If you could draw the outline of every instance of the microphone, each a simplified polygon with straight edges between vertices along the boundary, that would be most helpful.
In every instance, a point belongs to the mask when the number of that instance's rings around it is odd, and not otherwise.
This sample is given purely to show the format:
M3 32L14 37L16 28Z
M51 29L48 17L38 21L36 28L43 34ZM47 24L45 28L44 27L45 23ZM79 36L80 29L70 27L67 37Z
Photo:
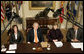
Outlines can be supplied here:
M12 7L10 3L7 5L6 6L5 11L6 11L5 15L7 16L7 20L10 21L12 19L16 19L14 20L20 24L22 24L22 20L19 15L14 12L12 12Z
M22 18L20 18L20 16L14 12L12 12L12 15L10 19L9 20L8 24L7 25L1 33L1 36L3 34L6 29L11 23L13 20L14 19L16 19L14 20L20 24L22 24Z
M63 7L59 9L58 9L54 12L53 17L55 17L55 18L60 15L63 8Z
M12 15L12 7L10 3L6 5L5 10L6 11L5 14L7 18L8 22L9 21Z
M62 10L63 8L58 9L54 12L53 17L55 17L55 18L61 14L63 15L62 17L66 20L72 23L72 24L74 24L82 29L83 29L83 25L80 24L81 24L71 19L68 16L61 13ZM63 16L65 16L64 18ZM66 17L66 18L65 18Z
M48 7L46 8L38 14L36 14L35 19L37 19L41 17L49 18L47 17L49 16L47 16L49 12L50 11L54 12L54 10Z
M17 23L18 22L20 24L22 24L22 19L19 15L14 12L13 13L13 17Z

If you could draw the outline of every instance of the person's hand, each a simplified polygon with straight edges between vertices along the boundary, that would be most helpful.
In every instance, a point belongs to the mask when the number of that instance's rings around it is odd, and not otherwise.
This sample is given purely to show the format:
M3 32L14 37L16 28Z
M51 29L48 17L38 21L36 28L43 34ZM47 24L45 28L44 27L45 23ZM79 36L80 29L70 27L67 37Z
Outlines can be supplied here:
M59 40L55 39L57 40L53 40L53 42L57 42Z
M70 40L74 42L76 42L80 40L74 39Z
M28 42L26 43L30 44L32 43Z
M76 42L80 40L74 39L75 42L76 40Z
M75 40L71 39L72 42Z

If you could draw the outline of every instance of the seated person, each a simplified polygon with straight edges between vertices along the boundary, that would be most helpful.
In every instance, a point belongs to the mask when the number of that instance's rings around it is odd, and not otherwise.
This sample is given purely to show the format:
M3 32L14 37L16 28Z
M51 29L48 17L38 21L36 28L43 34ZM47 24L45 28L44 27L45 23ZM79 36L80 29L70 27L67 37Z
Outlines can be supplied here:
M22 43L23 41L23 35L22 34L18 29L17 25L13 25L13 31L10 36L10 44L18 43Z
M83 33L82 28L81 30L78 26L74 25L73 28L68 29L67 36L66 34L67 42L78 42L78 41L82 42L83 40Z
M26 39L28 43L33 42L38 43L39 42L43 42L44 40L43 35L41 29L37 28L39 27L39 25L36 21L33 25L33 28L32 29L28 31L27 37L26 38L28 39Z
M58 41L62 41L60 40L64 37L63 36L61 32L59 28L58 30L58 24L54 24L56 25L53 25L53 27L49 32L47 36L49 42L55 41L54 42Z

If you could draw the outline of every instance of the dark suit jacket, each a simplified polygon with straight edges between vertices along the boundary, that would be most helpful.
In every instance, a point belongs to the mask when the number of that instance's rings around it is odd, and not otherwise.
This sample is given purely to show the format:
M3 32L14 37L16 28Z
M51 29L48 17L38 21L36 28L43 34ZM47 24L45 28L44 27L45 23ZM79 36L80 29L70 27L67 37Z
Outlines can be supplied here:
M67 33L66 38L67 38L67 42L71 42L71 39L74 39L75 35L75 32L73 28L70 28ZM77 38L81 43L83 40L83 30L82 30L79 28L77 32Z
M63 35L60 30L61 29L55 29L57 30L51 29L48 34L47 37L49 42L51 42L55 39L58 39L58 41L62 41L60 40L63 39Z
M27 38L26 41L29 42L33 42L34 40L34 29L33 29L29 30L29 31L26 38ZM37 29L37 34L39 41L40 42L44 41L43 35L41 29Z
M19 31L18 31L17 35L17 39L16 41L14 33L11 34L10 39L10 44L17 43L22 43L24 38L23 37L22 33Z

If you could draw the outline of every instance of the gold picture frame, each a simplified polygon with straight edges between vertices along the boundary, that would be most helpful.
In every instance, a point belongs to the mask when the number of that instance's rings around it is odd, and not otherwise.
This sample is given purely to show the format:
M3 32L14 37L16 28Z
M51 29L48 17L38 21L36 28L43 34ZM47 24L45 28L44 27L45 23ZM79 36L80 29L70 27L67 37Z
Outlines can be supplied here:
M55 9L55 3L57 2L53 1L29 1L29 9L32 10L42 10L46 8L46 7L50 7L51 9Z

